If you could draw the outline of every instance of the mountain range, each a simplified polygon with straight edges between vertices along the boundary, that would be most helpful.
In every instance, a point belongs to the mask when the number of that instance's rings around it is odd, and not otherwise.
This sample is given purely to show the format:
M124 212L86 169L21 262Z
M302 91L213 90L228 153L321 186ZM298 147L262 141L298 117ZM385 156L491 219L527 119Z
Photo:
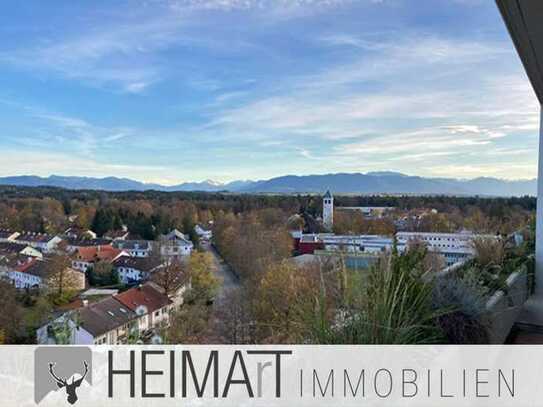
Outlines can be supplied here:
M495 178L483 177L473 179L431 178L407 175L395 172L371 172L366 174L358 173L344 173L300 176L288 175L260 181L236 181L228 183L220 183L209 180L201 182L190 182L172 186L144 183L126 178L109 177L97 178L52 175L48 177L28 176L14 176L0 178L0 185L28 186L32 187L47 186L78 190L83 189L111 191L138 191L153 190L170 192L179 191L286 194L303 193L322 193L328 189L337 194L431 194L509 196L536 195L537 189L537 180L504 180Z

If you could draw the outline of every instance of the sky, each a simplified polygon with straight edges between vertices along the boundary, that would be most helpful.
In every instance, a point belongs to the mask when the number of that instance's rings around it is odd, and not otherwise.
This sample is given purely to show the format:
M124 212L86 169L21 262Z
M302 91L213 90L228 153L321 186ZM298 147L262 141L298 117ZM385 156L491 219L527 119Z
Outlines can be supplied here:
M539 108L533 92L493 0L92 0L60 0L56 1L28 0L4 5L0 21L0 175L43 175L115 176L168 185L210 179L221 182L243 179L265 179L288 174L299 175L344 172L396 171L419 176L469 178L487 176L507 179L536 178Z

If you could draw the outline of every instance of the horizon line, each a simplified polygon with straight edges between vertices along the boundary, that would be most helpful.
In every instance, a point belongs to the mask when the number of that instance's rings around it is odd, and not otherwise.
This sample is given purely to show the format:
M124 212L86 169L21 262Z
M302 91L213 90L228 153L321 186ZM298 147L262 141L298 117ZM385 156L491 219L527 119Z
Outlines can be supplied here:
M186 184L195 184L212 183L220 185L227 185L236 182L249 182L253 183L269 181L273 179L288 177L298 177L331 176L344 175L385 176L381 174L392 174L410 177L415 177L427 179L443 179L463 181L471 181L479 179L493 179L506 182L526 182L537 181L537 177L529 178L504 178L484 175L473 177L437 176L430 176L407 174L402 172L390 170L384 170L380 171L356 172L336 172L297 174L288 173L260 179L240 178L233 179L229 181L217 181L210 177L200 180L196 180L176 181L171 183L167 183L144 180L123 176L108 175L104 176L99 175L95 176L89 175L65 175L57 173L52 173L48 175L40 175L28 173L8 175L0 175L0 179L5 178L11 178L34 177L44 179L49 179L54 177L67 178L77 178L101 180L111 179L126 180L139 183L145 185L154 185L162 187L173 187Z

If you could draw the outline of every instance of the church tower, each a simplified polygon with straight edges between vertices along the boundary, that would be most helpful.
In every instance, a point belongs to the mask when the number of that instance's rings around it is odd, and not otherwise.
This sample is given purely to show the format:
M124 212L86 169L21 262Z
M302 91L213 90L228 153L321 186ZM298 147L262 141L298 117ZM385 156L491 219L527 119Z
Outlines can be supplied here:
M330 231L332 230L333 226L334 203L334 199L332 195L328 189L323 198L323 224L326 229Z

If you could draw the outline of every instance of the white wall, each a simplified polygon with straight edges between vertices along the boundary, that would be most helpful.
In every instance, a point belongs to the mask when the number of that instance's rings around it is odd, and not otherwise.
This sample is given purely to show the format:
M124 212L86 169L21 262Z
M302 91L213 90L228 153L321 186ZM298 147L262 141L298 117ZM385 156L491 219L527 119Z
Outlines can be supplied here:
M37 286L41 286L42 280L40 277L30 274L12 270L4 274L12 281L16 288L31 288Z
M88 332L84 329L80 327L79 329L74 329L75 333L74 344L79 345L93 345L94 343L94 339L93 335Z

